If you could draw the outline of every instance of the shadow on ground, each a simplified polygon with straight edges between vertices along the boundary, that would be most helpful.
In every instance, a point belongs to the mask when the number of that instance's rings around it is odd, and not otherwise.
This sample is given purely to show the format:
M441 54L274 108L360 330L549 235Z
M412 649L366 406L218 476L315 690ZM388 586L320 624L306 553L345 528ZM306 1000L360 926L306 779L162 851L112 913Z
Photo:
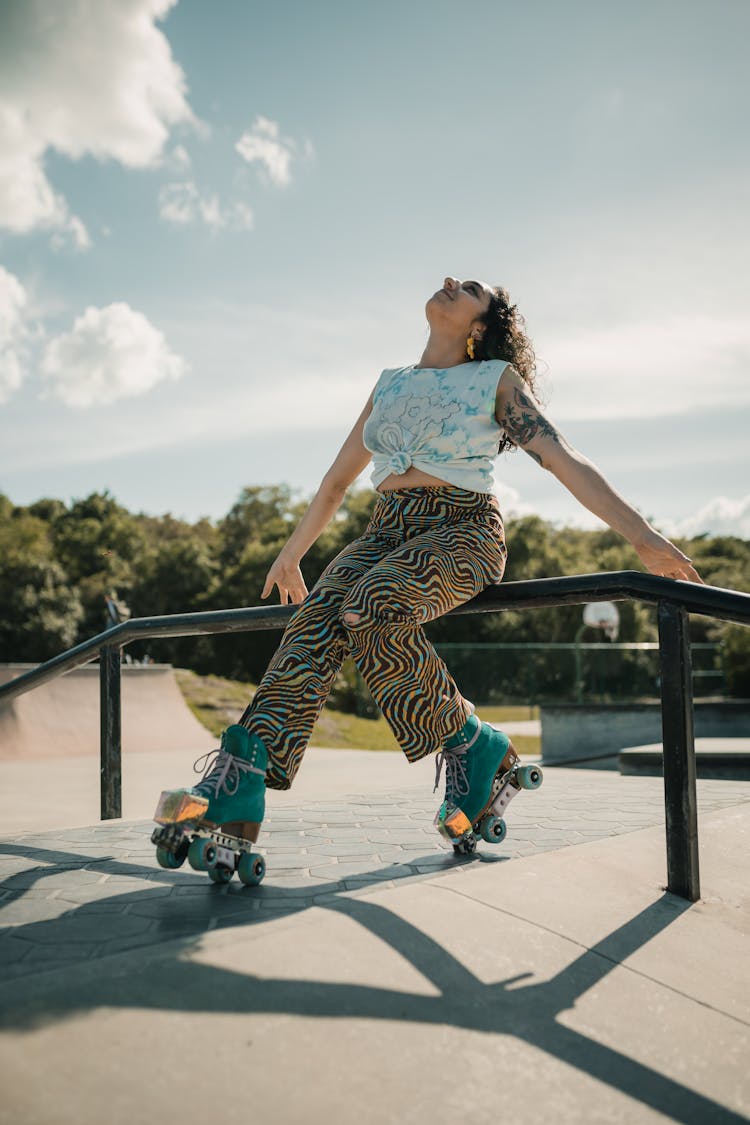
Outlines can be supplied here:
M653 1069L562 1024L559 1017L623 961L664 930L691 905L667 893L594 946L586 950L553 978L537 983L526 974L486 985L430 936L385 907L361 897L338 880L301 890L212 886L203 875L174 887L184 875L133 863L20 845L2 845L6 854L52 864L10 877L0 889L16 893L31 890L52 873L70 872L72 885L87 871L147 879L157 885L80 904L60 916L13 927L2 934L0 957L8 970L24 950L55 947L72 963L87 961L86 987L63 986L55 974L46 993L36 985L31 995L0 1013L0 1029L27 1032L99 1007L155 1009L199 1013L280 1014L339 1019L398 1020L417 1025L440 1025L518 1038L673 1120L700 1125L739 1122L745 1119ZM384 988L301 979L260 978L197 962L188 956L207 928L245 926L305 910L312 904L351 919L396 951L436 988L438 996L423 996ZM157 972L152 956L118 974L108 955L145 946L159 945ZM371 888L394 879L393 869L384 867L358 879L359 888ZM445 868L455 866L455 858L446 855ZM37 968L61 967L46 961ZM462 896L459 882L449 888ZM23 956L23 969L32 967Z

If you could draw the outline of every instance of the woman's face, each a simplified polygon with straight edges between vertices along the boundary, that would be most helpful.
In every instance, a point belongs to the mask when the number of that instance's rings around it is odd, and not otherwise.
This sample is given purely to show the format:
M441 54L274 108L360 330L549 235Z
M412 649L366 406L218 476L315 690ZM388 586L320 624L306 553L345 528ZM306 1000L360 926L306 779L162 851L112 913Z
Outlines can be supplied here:
M426 306L426 313L429 323L453 327L457 333L468 334L475 322L488 310L492 292L489 286L479 281L470 280L462 281L449 276L444 279L444 286L430 297Z

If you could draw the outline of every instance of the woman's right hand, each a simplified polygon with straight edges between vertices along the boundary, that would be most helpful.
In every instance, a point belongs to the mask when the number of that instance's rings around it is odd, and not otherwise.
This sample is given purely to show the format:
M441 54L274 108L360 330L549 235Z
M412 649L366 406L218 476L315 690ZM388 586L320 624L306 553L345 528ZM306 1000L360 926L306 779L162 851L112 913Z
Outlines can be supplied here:
M632 543L641 560L651 573L684 581L690 581L703 584L703 580L694 567L691 560L670 541L652 528L648 528L647 532L638 540Z
M263 600L270 595L275 585L278 589L280 598L280 604L300 604L308 594L307 588L299 565L299 561L287 558L282 551L269 569L261 596Z

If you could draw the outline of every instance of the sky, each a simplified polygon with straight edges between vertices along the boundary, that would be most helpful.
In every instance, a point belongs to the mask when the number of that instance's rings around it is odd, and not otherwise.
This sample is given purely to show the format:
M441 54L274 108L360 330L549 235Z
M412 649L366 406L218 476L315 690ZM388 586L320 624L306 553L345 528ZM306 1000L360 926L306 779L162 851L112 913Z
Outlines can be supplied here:
M535 349L547 415L625 498L667 534L727 533L750 538L750 330L748 3L744 0L565 0L397 0L211 0L0 0L0 489L18 505L53 495L67 501L106 489L132 511L219 519L247 486L285 483L311 497L353 424L383 368L417 363L427 338L424 303L447 275L505 285L524 318ZM560 525L603 526L523 451L496 462L497 492L506 515L536 513Z

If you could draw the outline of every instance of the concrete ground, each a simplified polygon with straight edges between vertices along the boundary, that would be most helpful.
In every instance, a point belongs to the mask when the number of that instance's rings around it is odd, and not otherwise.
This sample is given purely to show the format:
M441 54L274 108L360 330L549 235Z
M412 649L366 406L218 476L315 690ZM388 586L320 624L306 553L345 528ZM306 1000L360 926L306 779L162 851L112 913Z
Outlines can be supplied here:
M262 840L269 871L260 888L218 887L193 870L164 871L155 863L148 818L8 834L0 844L0 1122L81 1125L213 1117L225 1122L344 1123L553 1122L740 1122L750 1110L750 978L747 858L750 835L750 782L699 781L702 900L693 906L666 893L661 780L593 771L548 769L540 791L521 794L509 809L507 840L466 859L441 850L432 826L431 761L407 769L399 755L311 750L293 791L271 795Z

